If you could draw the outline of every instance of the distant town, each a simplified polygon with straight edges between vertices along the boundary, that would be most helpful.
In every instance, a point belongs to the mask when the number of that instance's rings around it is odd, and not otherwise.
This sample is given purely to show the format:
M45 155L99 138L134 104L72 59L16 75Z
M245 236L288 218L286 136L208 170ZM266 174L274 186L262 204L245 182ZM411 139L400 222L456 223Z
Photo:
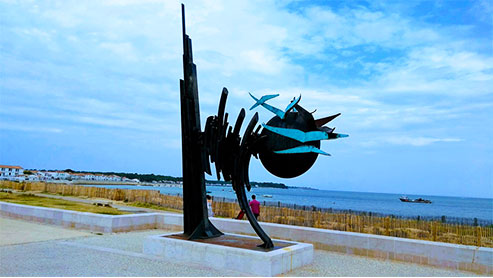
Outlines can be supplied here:
M0 180L6 180L22 182L34 182L38 181L76 183L101 184L127 184L161 186L172 186L181 187L183 179L180 177L175 177L162 175L148 174L127 173L107 172L75 171L71 169L59 170L45 170L25 169L20 166L0 165ZM251 182L252 187L266 187L287 189L289 187L282 183L262 182ZM231 186L231 182L219 181L214 181L206 180L206 185L221 186Z
M87 181L99 181L122 182L132 182L139 183L139 179L131 179L126 177L113 174L109 175L69 171L51 170L26 170L19 166L0 165L0 179L4 180L19 181L50 181L61 180L72 181L76 180Z

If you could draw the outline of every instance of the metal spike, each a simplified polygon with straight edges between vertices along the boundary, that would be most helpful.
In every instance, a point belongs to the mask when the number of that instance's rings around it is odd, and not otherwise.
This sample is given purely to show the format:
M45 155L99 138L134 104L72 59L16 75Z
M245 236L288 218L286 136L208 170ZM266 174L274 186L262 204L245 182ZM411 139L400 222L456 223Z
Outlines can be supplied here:
M326 124L334 119L340 115L342 114L340 113L337 114L323 118L315 120L315 123L317 127L320 127Z

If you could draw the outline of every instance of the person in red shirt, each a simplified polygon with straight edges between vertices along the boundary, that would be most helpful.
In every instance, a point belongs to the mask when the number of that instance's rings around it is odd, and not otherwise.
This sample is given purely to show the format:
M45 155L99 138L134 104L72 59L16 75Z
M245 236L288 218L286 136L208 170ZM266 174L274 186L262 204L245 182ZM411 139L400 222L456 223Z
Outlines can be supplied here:
M260 202L256 200L256 195L252 195L252 200L249 204L254 215L257 220L260 214Z

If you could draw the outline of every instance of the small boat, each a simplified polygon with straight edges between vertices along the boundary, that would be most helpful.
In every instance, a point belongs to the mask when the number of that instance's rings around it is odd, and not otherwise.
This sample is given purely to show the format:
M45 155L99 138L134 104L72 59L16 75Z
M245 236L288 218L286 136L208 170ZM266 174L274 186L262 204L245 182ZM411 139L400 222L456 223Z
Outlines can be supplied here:
M414 199L410 199L407 197L400 197L399 199L403 202L420 203L433 203L429 200L423 199L422 198Z
M261 196L263 196L263 197L267 198L271 198L274 196L267 194L265 194Z

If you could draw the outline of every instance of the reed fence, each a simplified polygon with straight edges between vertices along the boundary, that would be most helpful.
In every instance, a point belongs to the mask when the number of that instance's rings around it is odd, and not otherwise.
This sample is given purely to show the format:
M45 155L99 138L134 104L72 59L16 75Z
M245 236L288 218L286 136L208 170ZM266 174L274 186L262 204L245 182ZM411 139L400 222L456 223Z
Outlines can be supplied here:
M405 219L388 216L377 216L373 214L358 214L343 212L338 212L302 207L295 208L267 205L261 207L260 221L274 223L355 232L434 241L486 247L493 247L493 225L467 225L456 223L447 223L443 221L433 221L418 219ZM130 202L139 202L157 205L167 208L182 210L183 206L183 200L181 196L165 195L156 190L146 190L107 188L65 184L49 183L40 182L22 183L7 181L0 181L0 187L24 191L33 191L74 196L85 196L91 198L102 198L119 201ZM235 218L238 214L240 209L237 203L225 198L214 198L213 209L215 216L230 218Z

